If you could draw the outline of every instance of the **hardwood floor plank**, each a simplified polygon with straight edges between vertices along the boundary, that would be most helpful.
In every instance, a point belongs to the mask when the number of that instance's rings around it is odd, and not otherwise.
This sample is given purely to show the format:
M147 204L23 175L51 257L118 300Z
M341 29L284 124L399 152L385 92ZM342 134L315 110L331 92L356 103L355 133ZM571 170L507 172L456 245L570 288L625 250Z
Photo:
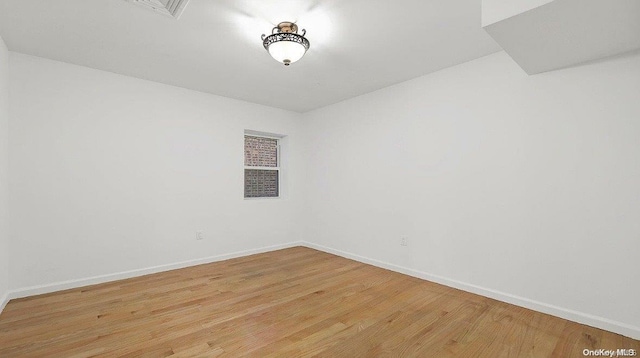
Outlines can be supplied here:
M582 357L582 349L640 349L640 341L469 293L303 247L296 247L267 253L11 301L0 316L0 357L238 357L545 357Z

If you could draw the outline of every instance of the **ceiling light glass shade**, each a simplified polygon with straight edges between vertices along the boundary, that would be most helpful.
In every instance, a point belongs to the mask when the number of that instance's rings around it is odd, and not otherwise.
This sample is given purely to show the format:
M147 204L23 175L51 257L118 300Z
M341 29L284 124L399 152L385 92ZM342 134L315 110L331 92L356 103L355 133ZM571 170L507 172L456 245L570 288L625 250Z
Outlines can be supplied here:
M273 28L272 34L268 36L262 34L263 44L265 48L275 60L287 66L301 59L309 48L309 42L304 36L307 32L302 29L302 35L297 33L298 28L295 23L287 22L281 22L278 26Z
M296 42L286 41L280 41L272 44L268 47L268 51L273 58L277 61L285 64L286 65L296 62L304 56L306 50L303 46Z

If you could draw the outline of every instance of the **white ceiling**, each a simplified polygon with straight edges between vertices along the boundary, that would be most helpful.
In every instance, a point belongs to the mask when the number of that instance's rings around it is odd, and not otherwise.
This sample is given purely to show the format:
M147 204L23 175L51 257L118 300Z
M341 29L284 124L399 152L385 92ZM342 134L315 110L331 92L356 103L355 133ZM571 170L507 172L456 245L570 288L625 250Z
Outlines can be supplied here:
M302 112L334 103L403 81L493 53L501 49L481 27L481 0L191 0L178 21L123 0L0 0L0 33L10 50L271 106ZM263 48L260 37L280 21L295 21L305 30L312 47L301 61L287 68L273 60Z
M640 48L640 0L634 0L543 0L536 0L535 6L528 0L524 3L520 4L513 0L483 0L483 16L484 28L521 67L529 74L535 74L612 56L635 50ZM504 16L493 9L505 11L507 1L512 12ZM487 16L489 11L495 13Z

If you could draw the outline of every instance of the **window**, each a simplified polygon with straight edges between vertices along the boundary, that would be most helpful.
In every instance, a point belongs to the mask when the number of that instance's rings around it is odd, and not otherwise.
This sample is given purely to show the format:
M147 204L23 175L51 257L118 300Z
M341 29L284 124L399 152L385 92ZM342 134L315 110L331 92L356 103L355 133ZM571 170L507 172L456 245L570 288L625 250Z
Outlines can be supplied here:
M244 198L253 198L279 197L280 193L280 152L279 139L275 138L255 135L245 135L244 140Z

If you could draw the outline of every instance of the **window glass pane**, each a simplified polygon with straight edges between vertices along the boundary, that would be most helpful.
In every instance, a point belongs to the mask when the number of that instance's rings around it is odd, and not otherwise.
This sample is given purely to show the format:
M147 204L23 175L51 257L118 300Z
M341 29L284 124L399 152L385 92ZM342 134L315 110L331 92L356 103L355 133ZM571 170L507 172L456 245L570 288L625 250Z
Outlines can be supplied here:
M245 166L274 167L278 167L277 158L277 139L251 136L245 136Z
M246 198L257 197L279 197L279 188L278 184L279 170L269 170L245 169L244 195Z

